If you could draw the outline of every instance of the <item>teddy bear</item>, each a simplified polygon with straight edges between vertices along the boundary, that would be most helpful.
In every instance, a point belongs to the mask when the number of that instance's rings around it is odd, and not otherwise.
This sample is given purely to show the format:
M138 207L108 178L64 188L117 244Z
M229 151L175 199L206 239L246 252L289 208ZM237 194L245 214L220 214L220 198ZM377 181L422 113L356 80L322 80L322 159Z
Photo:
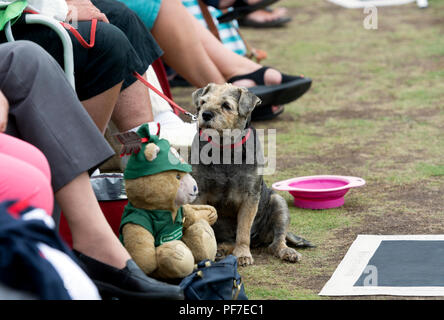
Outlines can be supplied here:
M137 131L137 139L141 149L134 152L134 138L132 144L133 151L124 170L125 185L128 201L122 216L119 232L119 238L137 265L147 274L153 277L164 279L170 279L183 278L192 273L196 263L205 259L214 260L216 256L217 247L215 235L211 226L217 221L217 213L214 207L207 205L192 205L198 193L197 183L190 174L191 167L166 140L159 138L159 129L151 129L155 134L150 134L150 127L145 123Z

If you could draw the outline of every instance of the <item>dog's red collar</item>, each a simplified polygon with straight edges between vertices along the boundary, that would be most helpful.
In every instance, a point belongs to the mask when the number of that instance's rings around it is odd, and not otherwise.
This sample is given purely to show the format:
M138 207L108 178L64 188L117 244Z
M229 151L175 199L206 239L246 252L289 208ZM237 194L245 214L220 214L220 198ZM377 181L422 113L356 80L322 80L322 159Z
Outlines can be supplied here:
M211 137L210 137L203 132L202 129L199 129L199 136L200 136L207 140L211 144L220 148L229 148L233 149L242 145L250 138L251 132L252 131L251 128L248 128L248 130L242 139L242 140L237 142L233 144L230 144L222 145L214 141L212 141Z

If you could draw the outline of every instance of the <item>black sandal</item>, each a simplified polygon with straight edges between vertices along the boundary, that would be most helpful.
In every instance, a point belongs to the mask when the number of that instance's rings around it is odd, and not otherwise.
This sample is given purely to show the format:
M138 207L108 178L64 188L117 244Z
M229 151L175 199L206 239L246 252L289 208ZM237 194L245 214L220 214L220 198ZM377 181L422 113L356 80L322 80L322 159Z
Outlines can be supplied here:
M256 84L256 86L248 88L248 90L258 96L262 101L262 105L282 105L293 101L297 99L307 92L311 86L312 80L309 78L302 76L292 76L281 73L282 77L282 81L281 84L275 85L265 85L264 78L266 70L270 68L270 67L265 66L249 74L241 75L233 77L226 81L232 83L239 80L246 79L253 80Z
M255 4L250 5L244 0L236 0L233 5L232 10L227 12L228 13L223 14L217 18L219 23L223 23L228 22L232 20L241 18L255 11L266 7L280 0L263 0Z
M253 111L251 115L251 120L254 121L266 121L274 119L284 112L285 111L285 107L283 105L279 106L271 106L267 105L269 106L257 106Z
M259 22L254 20L247 17L243 17L238 20L238 24L243 27L258 28L275 28L282 27L286 24L292 20L292 18L290 17L279 17L275 19L269 21Z

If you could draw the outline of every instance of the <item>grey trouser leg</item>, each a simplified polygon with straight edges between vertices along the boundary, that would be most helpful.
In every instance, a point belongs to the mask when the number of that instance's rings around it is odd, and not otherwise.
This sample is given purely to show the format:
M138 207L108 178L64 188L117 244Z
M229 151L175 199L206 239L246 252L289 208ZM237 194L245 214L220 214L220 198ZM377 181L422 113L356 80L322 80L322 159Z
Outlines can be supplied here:
M78 100L76 94L66 79L62 70L52 57L36 44L24 40L0 45L0 90L4 93L10 104L8 124L6 133L17 137L32 144L41 150L47 158L51 168L52 180L52 185L55 192L84 172L97 167L114 154L114 152Z

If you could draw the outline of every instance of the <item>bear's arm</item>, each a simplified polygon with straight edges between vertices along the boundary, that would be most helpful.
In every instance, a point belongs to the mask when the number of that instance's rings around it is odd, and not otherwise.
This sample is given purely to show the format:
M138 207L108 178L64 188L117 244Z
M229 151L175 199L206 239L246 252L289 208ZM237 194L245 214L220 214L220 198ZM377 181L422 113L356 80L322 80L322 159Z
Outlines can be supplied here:
M211 226L216 222L217 218L217 212L215 208L209 205L195 205L187 204L183 206L184 224L184 229L192 225L199 220L202 219L206 220Z

